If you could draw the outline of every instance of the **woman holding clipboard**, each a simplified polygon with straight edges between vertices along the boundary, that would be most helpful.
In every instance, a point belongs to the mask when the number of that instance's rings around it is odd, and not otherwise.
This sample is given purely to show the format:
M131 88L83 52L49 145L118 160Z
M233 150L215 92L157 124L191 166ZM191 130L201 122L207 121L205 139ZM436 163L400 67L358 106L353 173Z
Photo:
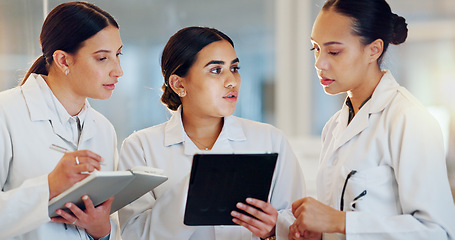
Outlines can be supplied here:
M293 219L289 213L290 203L305 194L303 175L299 164L283 134L272 126L232 116L236 106L240 88L239 60L235 52L232 39L216 29L201 27L189 27L181 30L171 37L165 47L162 55L161 64L164 79L162 100L174 113L169 121L134 133L125 140L121 149L119 170L143 165L163 169L168 181L128 206L119 211L123 239L177 239L181 240L190 239L227 239L245 240L258 239L274 239L278 236L287 237L288 228ZM269 202L251 199L237 205L238 209L245 210L258 219L254 219L236 211L232 212L233 221L242 226L186 226L183 222L189 176L193 155L202 151L239 153L246 152L278 152L278 157Z
M88 196L81 197L87 208L83 211L70 202L66 205L70 210L71 214L61 210L56 211L61 217L48 218L48 204L50 200L87 176L84 172L91 172L95 170L114 170L114 162L117 158L115 129L108 120L89 105L87 98L106 99L111 96L119 77L123 74L119 61L122 45L118 25L111 15L92 4L81 2L70 2L59 5L50 12L43 25L40 37L43 55L39 57L30 69L19 86L0 93L0 182L2 191L0 193L0 239L42 240L57 239L73 240L80 239L118 239L117 224L109 217L112 198L95 208ZM104 167L99 166L103 161Z
M407 25L404 18L393 13L385 0L330 0L325 3L314 24L311 38L316 62L315 67L325 92L329 94L337 94L346 92L348 96L341 110L330 119L324 128L322 135L323 146L321 153L317 177L317 200L309 197L298 200L293 205L293 213L297 219L291 227L289 239L395 239L400 240L455 239L455 209L448 181L444 149L441 130L437 122L417 99L397 83L390 71L381 69L381 61L390 43L396 45L403 43L407 36Z

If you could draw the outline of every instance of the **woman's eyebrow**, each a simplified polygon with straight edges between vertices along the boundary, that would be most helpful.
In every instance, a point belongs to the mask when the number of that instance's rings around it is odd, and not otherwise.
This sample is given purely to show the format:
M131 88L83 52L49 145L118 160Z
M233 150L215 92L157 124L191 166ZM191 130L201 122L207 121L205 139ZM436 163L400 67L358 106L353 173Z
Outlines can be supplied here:
M324 45L322 46L337 45L342 45L343 43L335 41L330 41L328 42L327 42L321 45ZM311 36L310 40L311 38L311 41L316 42Z
M102 49L100 50L99 50L93 53L93 54L102 53L109 53L113 51Z
M203 67L205 67L212 64L218 64L223 65L226 63L224 61L218 60L213 60L209 62Z
M218 60L213 60L209 62L203 67L205 67L212 64L217 64L224 65L225 63L224 61ZM235 59L230 63L233 64L239 62L239 58L237 58Z

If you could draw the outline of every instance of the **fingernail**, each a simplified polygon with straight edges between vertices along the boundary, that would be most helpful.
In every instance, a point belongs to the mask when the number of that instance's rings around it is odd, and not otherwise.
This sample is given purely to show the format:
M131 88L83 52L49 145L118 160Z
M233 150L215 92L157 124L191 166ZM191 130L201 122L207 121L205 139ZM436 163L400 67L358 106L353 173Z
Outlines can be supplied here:
M255 201L251 198L247 198L246 200L248 203L252 203Z
M68 208L72 207L71 206L71 203L67 203L64 205Z
M82 198L83 200L87 200L88 198L87 194L86 196L85 194Z
M244 204L239 202L238 204L237 202L237 207L239 208L243 208L245 205Z
M239 216L239 213L235 212L237 211L233 211L232 210L231 215L236 217Z

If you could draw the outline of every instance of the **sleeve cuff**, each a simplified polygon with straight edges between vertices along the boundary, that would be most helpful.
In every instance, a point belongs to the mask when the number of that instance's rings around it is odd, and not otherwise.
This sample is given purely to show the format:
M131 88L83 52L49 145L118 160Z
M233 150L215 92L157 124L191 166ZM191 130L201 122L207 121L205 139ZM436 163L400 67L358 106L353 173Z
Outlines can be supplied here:
M97 240L109 240L110 236L110 234L108 234L108 235ZM86 235L88 236L90 240L95 240L93 237L88 234Z
M279 211L279 213L276 225L275 234L277 239L288 239L289 227L294 223L295 219L295 218L292 213L291 209L284 209Z

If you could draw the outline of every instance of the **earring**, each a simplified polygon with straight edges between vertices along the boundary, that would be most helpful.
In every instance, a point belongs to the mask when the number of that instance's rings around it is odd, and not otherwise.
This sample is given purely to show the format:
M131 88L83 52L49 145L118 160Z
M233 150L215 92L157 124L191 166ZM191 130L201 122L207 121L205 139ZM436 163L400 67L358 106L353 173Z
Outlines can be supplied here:
M181 97L182 97L186 96L186 92L184 91L180 92L178 95Z
M66 69L64 73L66 74L64 75L68 75L69 73L69 69Z

